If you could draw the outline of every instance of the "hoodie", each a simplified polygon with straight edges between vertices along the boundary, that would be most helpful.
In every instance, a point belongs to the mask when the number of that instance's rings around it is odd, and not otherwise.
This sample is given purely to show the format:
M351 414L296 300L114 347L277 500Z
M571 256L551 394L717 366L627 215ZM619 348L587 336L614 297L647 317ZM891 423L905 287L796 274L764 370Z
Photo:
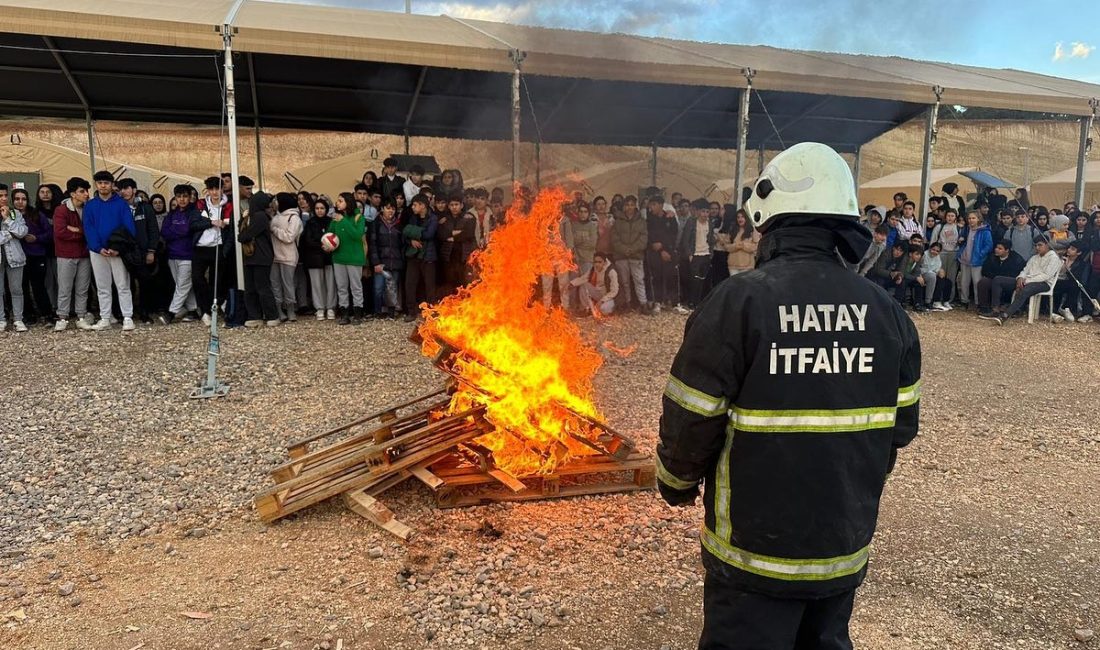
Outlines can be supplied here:
M117 194L113 194L105 201L96 193L84 206L82 218L85 236L89 250L97 253L107 247L107 241L115 230L120 227L124 227L135 238L137 231L132 212L128 203Z
M303 225L297 207L278 212L272 219L270 226L274 251L274 259L276 263L291 266L296 266L299 258L298 243L303 231Z

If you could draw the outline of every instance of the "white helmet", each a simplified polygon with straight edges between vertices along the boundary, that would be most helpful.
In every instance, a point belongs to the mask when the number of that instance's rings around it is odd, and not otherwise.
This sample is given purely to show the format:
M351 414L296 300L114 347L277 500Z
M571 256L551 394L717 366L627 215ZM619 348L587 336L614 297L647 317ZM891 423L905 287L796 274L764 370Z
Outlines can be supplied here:
M755 228L765 229L768 223L778 216L793 214L832 215L858 218L859 213L852 173L846 161L829 146L819 143L808 142L795 145L778 154L766 167L751 189L746 188L744 206Z

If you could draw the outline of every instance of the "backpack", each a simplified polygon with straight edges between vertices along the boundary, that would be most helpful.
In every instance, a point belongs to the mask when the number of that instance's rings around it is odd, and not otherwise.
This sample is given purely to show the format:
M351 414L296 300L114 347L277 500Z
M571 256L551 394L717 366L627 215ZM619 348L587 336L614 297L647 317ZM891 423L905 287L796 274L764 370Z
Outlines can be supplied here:
M248 242L242 242L241 245L242 254L246 257L251 257L255 251L255 244L253 240ZM250 227L250 215L246 213L241 217L240 224L240 232L244 232Z

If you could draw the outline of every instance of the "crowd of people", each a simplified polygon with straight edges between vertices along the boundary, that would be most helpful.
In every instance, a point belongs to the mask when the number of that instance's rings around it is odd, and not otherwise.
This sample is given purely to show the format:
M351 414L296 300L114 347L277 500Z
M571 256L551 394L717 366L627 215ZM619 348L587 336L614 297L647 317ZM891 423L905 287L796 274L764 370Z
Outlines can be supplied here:
M897 300L916 312L939 311L973 307L981 318L1003 324L1010 318L1027 313L1032 296L1053 293L1049 304L1052 320L1064 322L1087 322L1100 315L1095 301L1100 293L1100 205L1084 211L1071 201L1058 208L1030 204L1026 189L1017 189L1011 200L989 187L968 202L959 194L957 185L949 182L941 187L942 194L929 199L930 212L918 221L915 204L903 193L894 194L892 207L865 205L863 218L874 234L874 244L855 270L894 294Z
M238 177L243 214L238 225L230 173L207 178L202 191L178 184L170 196L145 193L133 180L98 171L91 181L72 177L65 186L41 185L34 194L0 185L0 326L22 332L35 322L64 329L104 330L119 322L125 331L143 323L209 320L219 308L231 325L274 326L306 316L348 324L376 318L418 318L420 303L433 303L470 282L477 274L470 261L510 212L503 188L466 187L459 169L447 169L431 180L416 166L402 177L391 157L378 174L368 170L357 185L334 197L303 191L271 194L256 191L251 178ZM1100 208L1087 213L1068 203L1060 210L1030 205L1023 189L1009 202L995 192L983 192L968 205L954 184L945 184L921 223L914 202L897 193L893 207L866 206L863 216L875 242L855 271L884 288L917 313L975 305L981 316L1002 321L1020 312L1031 296L1053 288L1055 318L1087 322L1094 316L1093 300L1100 288L1100 239ZM587 196L577 191L563 207L558 237L572 254L575 268L559 268L537 281L538 298L582 317L632 311L689 313L718 281L754 269L760 236L743 209L650 187L639 195ZM243 306L233 305L237 283L235 239L240 242L244 269ZM520 187L513 198L521 214L534 198L529 190Z

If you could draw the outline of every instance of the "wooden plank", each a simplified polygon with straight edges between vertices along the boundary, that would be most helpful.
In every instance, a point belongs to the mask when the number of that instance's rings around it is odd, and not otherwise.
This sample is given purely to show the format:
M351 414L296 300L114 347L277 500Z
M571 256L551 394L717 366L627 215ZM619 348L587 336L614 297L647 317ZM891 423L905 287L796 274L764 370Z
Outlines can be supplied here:
M427 467L422 464L409 470L411 475L433 490L443 485L443 480L431 472Z
M601 483L561 486L556 494L546 494L540 490L529 490L519 493L501 490L489 491L479 490L469 494L456 490L449 490L438 492L437 506L446 509L451 508L484 505L500 502L519 502L616 493L625 493L652 489L636 485L633 481L625 482Z
M527 489L526 485L518 479L510 474L498 468L487 470L486 474L516 493L522 492Z
M413 537L415 533L411 527L394 518L392 511L374 497L367 493L362 489L346 492L342 495L344 502L349 509L394 535L400 539L407 541Z

